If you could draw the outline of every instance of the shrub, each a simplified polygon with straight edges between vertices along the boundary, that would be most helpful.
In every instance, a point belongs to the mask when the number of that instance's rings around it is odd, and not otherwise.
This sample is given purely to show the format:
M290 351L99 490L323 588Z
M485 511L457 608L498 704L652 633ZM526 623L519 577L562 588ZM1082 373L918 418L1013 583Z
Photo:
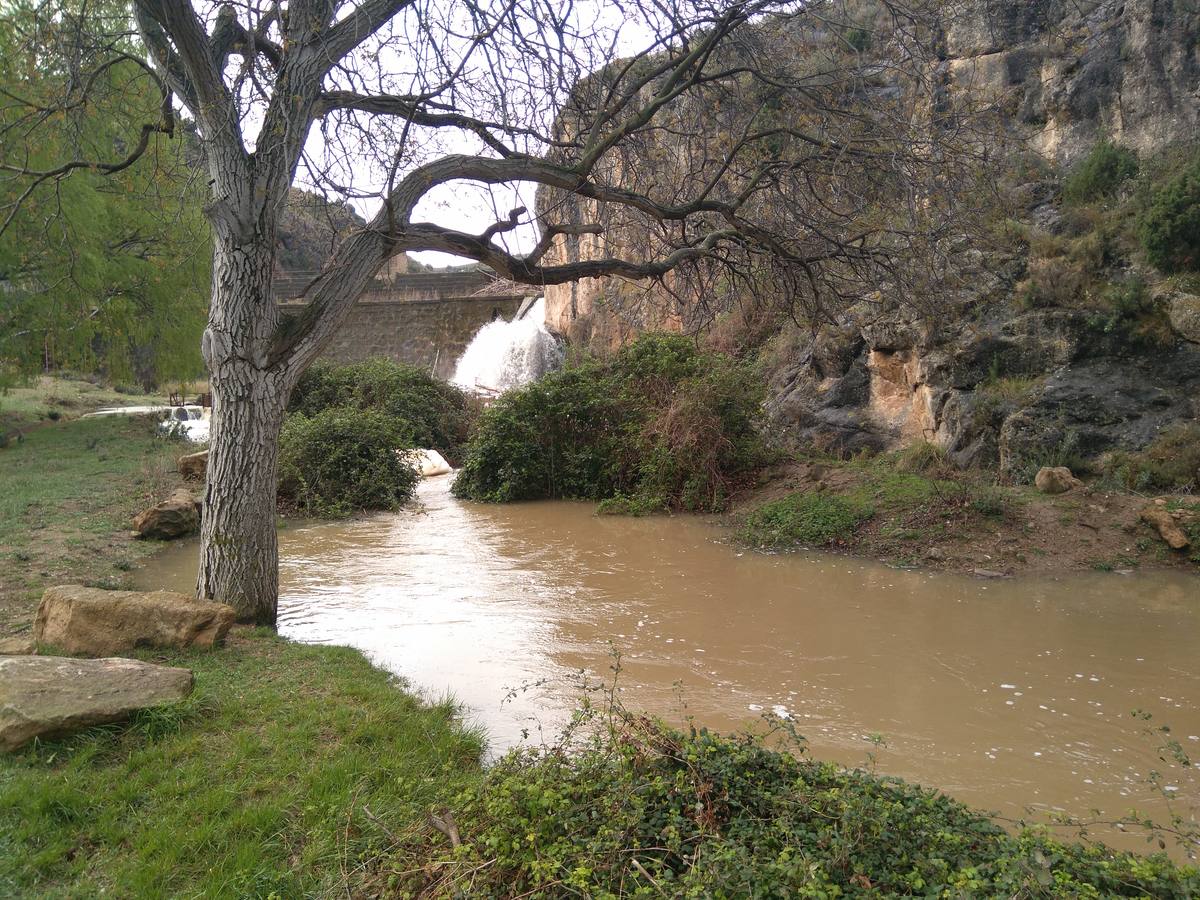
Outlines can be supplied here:
M1166 273L1200 271L1200 152L1176 176L1152 191L1146 208L1138 221L1138 236L1149 262Z
M1136 276L1109 284L1101 294L1101 310L1089 320L1091 325L1104 333L1117 335L1130 344L1146 347L1169 346L1175 342L1175 335L1164 307L1147 289L1143 281Z
M1032 258L1028 260L1027 278L1018 285L1016 295L1018 303L1026 309L1038 309L1070 306L1082 296L1085 284L1084 274L1078 265L1064 258Z
M1200 487L1200 423L1182 423L1167 429L1143 451L1135 453L1118 451L1107 455L1102 464L1104 473L1132 490L1194 490Z
M389 510L398 508L413 495L419 477L416 469L395 451L412 445L408 434L398 422L377 410L335 407L320 412L311 418L298 413L289 417L281 433L279 468L279 497L305 514L326 517L343 517L362 510L376 509Z
M595 737L574 748L523 749L510 752L484 774L482 784L460 792L453 805L457 831L453 850L430 827L422 838L409 836L388 864L402 896L751 897L1137 897L1184 898L1200 890L1200 876L1194 867L1177 868L1165 855L1143 857L1095 845L1068 844L1030 829L1011 835L983 815L938 792L860 771L849 771L770 748L751 735L720 736L703 729L680 732L640 716L601 711L610 718Z
M845 498L823 492L804 492L792 494L765 504L749 514L739 530L739 538L750 546L780 548L798 545L821 546L848 539L860 523L874 515L873 506L860 500Z
M975 491L970 502L971 509L981 515L994 518L1002 518L1008 514L1011 504L1011 499L1008 493L998 486L987 486Z
M718 353L699 351L691 340L677 335L647 334L620 350L611 361L589 360L504 395L482 415L453 490L458 497L495 502L541 498L614 499L603 511L644 513L667 508L710 510L723 507L732 483L763 461L764 453L757 429L763 393L762 383L748 366Z
M1100 141L1064 181L1063 197L1068 203L1075 204L1090 202L1112 196L1123 182L1137 174L1138 168L1137 156L1133 151L1119 147L1107 141Z
M303 374L290 399L288 411L312 417L327 409L340 406L377 410L396 420L410 436L414 446L439 450L453 465L461 461L463 448L472 430L477 408L463 392L416 367L399 364L382 357L356 363L338 365L322 362L315 363Z

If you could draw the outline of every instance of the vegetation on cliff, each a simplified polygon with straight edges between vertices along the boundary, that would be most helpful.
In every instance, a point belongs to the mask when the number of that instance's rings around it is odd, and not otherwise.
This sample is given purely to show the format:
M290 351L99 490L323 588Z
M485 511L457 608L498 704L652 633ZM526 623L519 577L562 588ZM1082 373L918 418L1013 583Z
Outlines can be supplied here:
M734 485L747 477L764 458L764 447L758 431L764 388L753 367L722 354L700 350L690 338L653 333L640 336L609 360L589 359L503 396L482 415L453 488L458 497L495 502L547 498L613 500L612 511L646 512L665 509L712 510L723 508Z

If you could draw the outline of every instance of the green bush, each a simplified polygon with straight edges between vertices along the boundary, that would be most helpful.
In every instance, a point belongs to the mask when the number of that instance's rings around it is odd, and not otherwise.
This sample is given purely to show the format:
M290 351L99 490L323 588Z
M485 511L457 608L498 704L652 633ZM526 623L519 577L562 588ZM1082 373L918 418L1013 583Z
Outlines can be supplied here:
M439 450L453 465L461 461L463 448L472 430L477 408L463 392L416 367L399 364L382 357L355 363L339 365L322 362L315 363L303 374L290 399L289 411L311 417L334 406L377 410L396 420L410 436L414 446Z
M545 498L614 499L603 511L644 513L664 509L710 510L723 508L732 484L752 471L765 457L757 428L764 388L752 369L722 354L700 352L691 340L677 335L647 334L633 342L608 361L589 360L504 395L482 415L453 489L459 497L494 502Z
M1152 191L1145 210L1138 221L1138 236L1149 262L1161 270L1168 273L1200 271L1200 152L1177 175Z
M752 546L779 548L801 545L823 546L850 538L857 526L875 514L871 505L858 499L841 497L823 492L806 492L792 494L765 504L749 514L739 530L739 539Z
M501 897L750 897L775 898L894 897L1192 897L1200 890L1200 875L1194 867L1177 867L1164 855L1143 857L1095 845L1068 844L1031 829L1012 835L975 811L938 792L770 749L752 735L719 736L705 730L676 731L640 716L605 713L612 721L580 747L512 751L486 772L482 785L461 791L452 807L461 844L453 850L430 828L422 840L410 836L386 864L402 895Z
M1133 151L1119 147L1107 141L1100 141L1064 181L1063 197L1067 202L1073 204L1086 203L1112 196L1123 182L1137 174L1138 168L1137 156Z
M412 446L411 437L397 421L377 410L336 407L318 413L311 418L298 413L289 417L281 433L279 467L279 497L305 514L324 517L343 517L362 510L389 510L397 508L412 497L419 477L416 469L397 454L397 449Z
M1133 490L1195 490L1200 487L1200 425L1193 423L1182 423L1167 429L1143 451L1134 453L1119 451L1107 455L1102 464L1104 474Z

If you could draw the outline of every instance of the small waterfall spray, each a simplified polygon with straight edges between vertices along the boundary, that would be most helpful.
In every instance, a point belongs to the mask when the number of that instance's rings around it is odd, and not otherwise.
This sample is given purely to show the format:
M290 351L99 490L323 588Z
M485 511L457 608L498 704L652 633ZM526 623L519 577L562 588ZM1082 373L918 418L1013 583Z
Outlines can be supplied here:
M452 382L468 392L488 394L499 393L526 384L559 367L562 363L563 353L558 341L545 327L545 299L540 297L526 310L525 315L510 321L498 319L487 324L478 330L457 364Z

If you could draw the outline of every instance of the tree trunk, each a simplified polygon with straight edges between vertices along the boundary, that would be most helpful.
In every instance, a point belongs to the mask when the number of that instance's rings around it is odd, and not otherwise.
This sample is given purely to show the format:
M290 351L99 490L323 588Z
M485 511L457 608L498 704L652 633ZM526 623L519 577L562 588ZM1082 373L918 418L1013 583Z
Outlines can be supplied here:
M203 349L208 366L213 400L208 467L201 530L201 552L197 588L199 598L219 600L234 607L239 622L275 626L278 588L278 560L276 508L278 439L291 386L281 367L269 365L267 353L278 319L271 293L273 241L256 240L252 246L232 246L215 234L213 293Z

